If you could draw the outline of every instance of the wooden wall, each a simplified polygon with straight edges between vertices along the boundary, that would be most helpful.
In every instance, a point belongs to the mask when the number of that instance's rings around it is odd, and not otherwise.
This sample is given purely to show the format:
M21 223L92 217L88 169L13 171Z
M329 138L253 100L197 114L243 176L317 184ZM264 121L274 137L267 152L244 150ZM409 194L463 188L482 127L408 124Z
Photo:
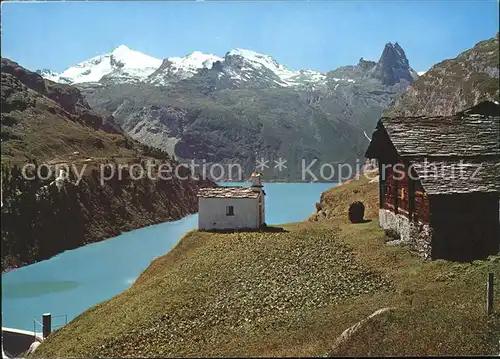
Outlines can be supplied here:
M428 224L430 221L430 210L429 199L427 193L423 189L421 185L420 181L414 181L414 186L413 195L414 205L413 220L416 221Z
M396 207L396 200L395 196L396 190L396 183L394 180L392 167L390 167L385 169L385 177L384 181L380 181L380 185L383 185L383 195L382 208L387 209L394 211Z
M408 170L410 166L399 159L397 170L394 169L395 164L391 164L390 168L386 163L385 172L380 178L380 193L381 199L380 204L380 208L391 210L392 212L404 215L413 220L425 223L429 223L430 214L428 197L421 185L420 180L414 180L411 178L416 178L415 174L410 178ZM380 164L380 173L384 173L384 164ZM400 173L404 170L404 174Z
M409 186L410 178L408 174L408 166L400 159L397 164L399 173L396 174L397 187L398 205L398 213L405 214L408 218L410 213L409 202L410 195L409 192ZM403 174L400 172L404 171Z

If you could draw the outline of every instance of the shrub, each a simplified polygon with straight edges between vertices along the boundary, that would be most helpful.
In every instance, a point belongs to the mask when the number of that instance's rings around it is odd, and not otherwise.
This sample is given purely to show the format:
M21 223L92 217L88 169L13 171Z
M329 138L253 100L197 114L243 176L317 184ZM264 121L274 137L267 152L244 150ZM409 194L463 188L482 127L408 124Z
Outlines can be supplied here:
M362 223L363 221L364 214L365 210L365 207L362 202L356 201L349 206L349 213L348 211L349 220L353 223Z

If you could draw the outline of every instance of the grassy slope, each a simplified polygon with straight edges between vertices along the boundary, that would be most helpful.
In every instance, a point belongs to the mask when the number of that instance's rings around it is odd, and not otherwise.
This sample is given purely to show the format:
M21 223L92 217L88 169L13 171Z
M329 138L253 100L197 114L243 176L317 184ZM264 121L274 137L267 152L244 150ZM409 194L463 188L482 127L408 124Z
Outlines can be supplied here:
M407 248L385 245L386 238L377 223L377 186L362 179L328 191L323 197L338 208L328 220L288 224L283 227L289 232L213 234L193 231L187 234L172 251L154 261L129 290L88 310L49 338L38 348L36 355L42 357L69 356L319 356L328 354L341 355L462 355L499 353L500 315L492 316L488 322L485 313L485 280L487 271L493 271L500 278L500 257L491 257L489 261L460 264L443 261L425 262L417 258ZM332 345L343 331L378 309L391 306L399 308L371 321L332 353ZM366 199L368 223L353 225L346 222L345 215L348 204L359 196ZM495 307L500 309L500 291L497 286Z
M30 108L21 112L17 111L2 115L3 120L8 117L13 121L17 121L22 127L18 132L19 139L2 142L2 160L24 163L26 158L36 158L40 161L44 160L61 161L68 159L74 151L80 152L80 158L85 159L90 157L97 158L108 158L112 156L130 158L134 158L133 141L129 140L130 144L126 147L127 140L123 135L108 133L101 130L96 130L68 120L62 115L46 113L41 116L37 113L38 109Z

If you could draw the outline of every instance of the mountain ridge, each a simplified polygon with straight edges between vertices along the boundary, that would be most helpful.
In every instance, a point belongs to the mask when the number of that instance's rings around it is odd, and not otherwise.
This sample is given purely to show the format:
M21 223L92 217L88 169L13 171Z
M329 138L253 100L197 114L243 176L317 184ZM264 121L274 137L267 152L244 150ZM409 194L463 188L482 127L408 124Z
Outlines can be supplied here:
M252 77L252 71L245 73L245 66L252 68L265 68L273 74L273 80L277 86L285 87L292 86L302 86L306 84L323 85L328 71L324 72L308 69L293 70L281 64L272 57L252 50L237 48L227 51L223 57L211 54L206 54L199 51L194 51L182 57L168 57L162 60L150 56L137 51L132 50L125 45L120 45L110 53L97 56L70 67L59 74L49 69L36 70L39 74L52 81L72 84L102 82L125 83L135 83L139 82L162 86L167 86L193 76L204 69L221 68L232 68L233 72L228 74L236 81ZM139 59L142 59L143 65L139 66ZM404 57L404 51L398 46L401 51ZM383 52L379 62L383 59ZM133 65L127 64L132 61ZM141 66L145 68L140 70Z

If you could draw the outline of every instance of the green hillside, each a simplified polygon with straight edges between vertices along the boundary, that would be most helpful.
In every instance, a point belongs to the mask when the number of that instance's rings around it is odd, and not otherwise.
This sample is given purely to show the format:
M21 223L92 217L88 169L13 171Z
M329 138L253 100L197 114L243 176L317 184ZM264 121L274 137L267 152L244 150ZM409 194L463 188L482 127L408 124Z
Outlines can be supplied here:
M485 312L485 279L490 270L500 277L500 257L491 257L486 261L462 264L443 261L423 261L404 247L386 245L387 238L377 224L377 201L366 200L368 223L350 225L346 219L347 206L357 197L376 198L377 185L362 178L330 190L323 196L323 211L332 203L341 209L327 220L317 220L288 224L264 232L224 233L190 232L166 255L156 259L127 291L88 310L44 341L35 354L39 357L72 357L293 356L359 355L491 355L499 353L500 316L498 312L488 319ZM396 308L368 322L341 344L334 347L337 337L346 329L377 310L386 307ZM495 306L500 307L500 291L497 287Z

